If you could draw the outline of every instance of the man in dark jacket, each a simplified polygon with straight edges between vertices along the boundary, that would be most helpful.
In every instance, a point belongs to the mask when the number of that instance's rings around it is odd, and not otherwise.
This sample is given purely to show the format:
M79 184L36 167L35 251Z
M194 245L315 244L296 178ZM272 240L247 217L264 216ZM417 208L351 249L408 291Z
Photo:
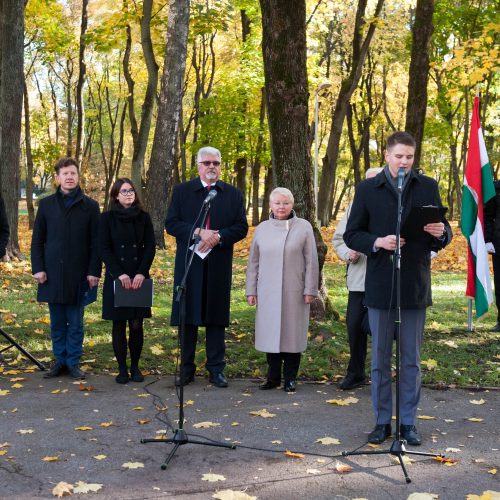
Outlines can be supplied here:
M184 363L178 383L184 385L193 381L196 368L195 363L195 354L198 326L206 326L206 367L209 373L209 381L218 387L227 387L227 381L223 373L225 350L225 328L229 323L230 297L232 270L233 244L246 236L248 229L242 195L239 190L219 180L221 169L221 154L216 148L204 147L197 152L199 178L175 186L165 224L167 232L176 237L177 246L174 277L174 299L171 318L171 325L179 325L179 305L175 300L176 288L180 283L185 271L185 260L188 247L195 241L190 238L191 229L196 222L204 201L211 190L215 190L216 196L212 201L209 215L204 228L195 227L194 234L199 240L197 248L199 252L209 252L206 257L194 256L187 281L186 294L186 325L183 345L184 355Z
M47 378L59 376L66 368L72 378L85 378L85 374L80 369L79 364L83 349L84 325L83 320L85 296L89 289L98 285L101 268L97 247L99 215L99 204L84 194L79 185L79 172L77 162L71 158L65 158L58 161L55 167L57 181L60 183L56 193L41 200L39 206L34 226L31 247L32 273L38 284L37 301L49 303L53 352L56 361L52 369L43 376Z
M6 248L9 238L9 227L4 202L2 198L0 198L0 260L6 253Z
M497 310L497 322L492 331L500 332L500 180L494 181L495 191L495 197L485 204L484 211L485 241L487 250L492 256L495 295L495 299Z
M391 435L392 402L391 383L391 358L396 316L396 291L393 271L398 205L398 172L402 167L402 225L413 207L442 206L436 181L412 171L415 147L413 136L405 132L396 132L388 138L385 159L387 163L383 171L374 178L363 181L358 185L344 236L347 247L368 255L365 288L365 302L368 309L370 329L372 333L372 402L375 414L376 426L367 439L371 443L380 443ZM417 236L401 238L401 316L400 339L401 356L400 379L400 395L401 437L411 445L421 445L421 439L415 427L416 411L420 396L421 377L420 368L420 350L425 320L426 308L432 304L431 292L430 253L442 248L452 240L451 227L443 217L441 221L425 225Z

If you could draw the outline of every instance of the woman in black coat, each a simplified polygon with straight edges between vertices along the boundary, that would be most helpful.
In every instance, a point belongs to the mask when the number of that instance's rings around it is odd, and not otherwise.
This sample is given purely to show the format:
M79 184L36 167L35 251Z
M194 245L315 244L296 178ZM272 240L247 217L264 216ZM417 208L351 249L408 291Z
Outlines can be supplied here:
M144 211L134 186L128 178L116 179L111 189L109 210L101 215L100 226L100 255L106 267L103 295L102 318L113 321L112 334L113 349L118 363L119 373L116 379L117 383L124 384L130 380L141 383L144 379L138 365L143 343L143 318L151 318L151 309L140 307L114 307L114 280L119 279L125 289L139 289L145 278L149 278L149 271L155 255L155 241L153 227L149 214ZM129 325L130 377L128 373L126 359L127 353L126 326L127 320Z

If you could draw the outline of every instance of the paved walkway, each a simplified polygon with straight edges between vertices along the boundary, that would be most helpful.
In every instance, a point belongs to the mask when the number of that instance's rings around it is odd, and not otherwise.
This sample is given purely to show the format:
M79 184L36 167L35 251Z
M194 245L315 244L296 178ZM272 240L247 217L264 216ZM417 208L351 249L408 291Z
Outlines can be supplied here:
M373 425L368 385L346 394L330 384L299 384L296 394L286 394L283 390L259 391L256 381L231 379L229 389L216 389L200 378L185 389L185 427L191 439L209 439L237 445L236 450L189 444L180 446L166 471L159 468L173 445L162 442L141 445L141 438L172 437L171 428L177 428L178 401L172 378L147 377L146 383L120 386L109 375L89 375L87 382L92 391L81 390L80 385L67 377L45 381L40 373L0 374L0 497L20 499L51 498L53 488L61 481L75 485L79 482L103 485L99 491L78 497L134 499L175 498L209 499L219 490L245 491L247 495L261 499L406 499L414 492L438 494L440 499L465 499L468 493L479 495L487 490L500 491L499 474L491 474L499 465L499 391L472 392L459 390L437 391L424 389L418 414L427 418L418 420L418 428L424 439L423 445L413 450L442 452L459 463L448 466L426 457L417 457L407 466L412 482L406 485L400 466L388 455L340 457L343 450L352 450L363 445ZM331 404L326 401L350 398L356 398L348 405ZM282 452L286 449L304 454L303 458L286 457ZM337 464L352 466L351 472L340 473ZM323 437L338 440L340 444L321 444ZM389 440L379 450L390 446Z

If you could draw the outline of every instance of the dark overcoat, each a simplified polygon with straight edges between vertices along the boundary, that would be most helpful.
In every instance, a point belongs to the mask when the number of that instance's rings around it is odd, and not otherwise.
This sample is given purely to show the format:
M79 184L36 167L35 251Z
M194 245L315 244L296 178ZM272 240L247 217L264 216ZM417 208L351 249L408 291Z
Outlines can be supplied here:
M226 326L229 324L230 294L232 279L232 267L233 245L246 236L248 229L242 195L239 190L219 180L215 187L218 193L212 202L210 213L210 229L219 230L221 242L218 246L214 247L204 261L195 254L187 282L186 305L186 324L201 325L205 324ZM175 290L184 275L186 251L188 247L190 231L199 213L207 193L199 178L189 181L175 186L165 222L166 231L176 238L177 245L174 276L174 299L172 308L171 325L178 325L179 317L178 304L175 300Z
M6 248L9 238L9 228L7 216L4 202L2 198L0 198L0 260L4 256L6 252Z
M394 252L383 249L373 252L376 238L396 233L398 205L397 193L383 170L376 177L365 180L358 184L343 240L348 247L367 255L367 266L365 286L365 300L366 306L379 309L388 309L396 306L396 290L392 288L393 280L393 262ZM424 308L432 304L430 267L431 259L430 253L441 249L452 240L452 231L447 221L443 218L447 234L442 239L436 238L426 233L414 239L408 239L401 249L401 308L406 309ZM412 207L419 207L431 205L442 207L437 182L431 178L411 171L405 183L402 199L402 226Z
M108 320L125 320L151 317L151 308L114 307L114 280L123 274L127 274L132 280L137 273L149 278L149 271L155 255L155 240L153 226L149 214L140 210L135 216L127 215L126 211L118 211L111 210L101 214L99 232L99 242L100 256L106 267L103 293L102 318Z
M99 277L101 273L101 264L98 254L98 241L99 207L98 203L87 196L80 189L76 196L76 200L69 208L65 208L60 188L55 193L41 200L38 208L33 231L31 247L32 274L45 271L47 275L47 282L38 285L37 301L42 302L65 304L75 304L83 295L86 279L88 275Z

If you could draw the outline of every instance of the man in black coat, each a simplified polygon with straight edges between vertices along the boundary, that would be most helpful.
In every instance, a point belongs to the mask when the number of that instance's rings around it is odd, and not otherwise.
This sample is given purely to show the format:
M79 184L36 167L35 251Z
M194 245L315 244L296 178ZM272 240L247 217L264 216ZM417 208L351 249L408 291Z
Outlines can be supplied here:
M189 239L192 227L196 222L204 201L211 190L216 191L205 227L195 227L194 237L200 239L197 248L200 252L209 252L205 258L195 255L187 280L186 293L186 325L183 345L184 363L178 383L185 385L193 381L196 368L195 363L195 354L198 326L206 326L206 367L209 373L209 381L218 387L227 387L227 381L223 373L225 365L225 328L229 323L230 297L232 270L233 244L246 237L248 229L242 195L239 190L219 180L221 172L221 154L216 148L204 147L197 152L199 177L175 186L165 222L167 232L176 237L177 245L174 278L174 299L172 308L171 325L179 325L179 305L175 300L176 288L180 283L185 271L185 261L188 248L195 240Z
M66 368L72 378L85 378L85 374L80 370L79 365L83 349L84 325L83 321L85 297L90 288L97 286L101 272L101 264L98 255L98 244L99 204L84 194L79 185L79 172L77 162L71 158L65 158L58 161L55 168L59 186L56 193L41 200L39 206L33 231L31 247L32 273L38 284L37 301L49 303L53 352L56 361L52 369L43 376L47 378L59 376Z
M500 180L494 181L495 191L495 197L488 201L484 207L485 242L487 251L492 255L494 281L495 299L497 310L497 322L492 331L500 332Z
M0 260L6 253L6 248L9 238L9 227L4 202L2 198L0 198Z
M431 206L442 207L438 187L435 180L412 171L415 147L413 136L405 132L396 132L388 138L385 156L387 164L382 172L375 177L364 181L358 185L344 236L347 247L368 255L365 288L365 302L368 309L370 329L372 333L372 402L375 414L376 424L368 439L370 443L380 443L391 435L392 402L391 383L391 358L396 316L396 298L394 264L394 252L396 248L396 232L398 205L398 173L401 168L402 194L402 226L413 207ZM426 308L432 304L430 263L431 252L441 249L451 241L452 231L444 216L441 221L425 225L416 237L401 238L401 319L400 340L401 356L400 379L400 393L401 437L411 445L421 445L421 439L415 427L416 411L420 396L421 377L420 368L420 350L425 320Z

